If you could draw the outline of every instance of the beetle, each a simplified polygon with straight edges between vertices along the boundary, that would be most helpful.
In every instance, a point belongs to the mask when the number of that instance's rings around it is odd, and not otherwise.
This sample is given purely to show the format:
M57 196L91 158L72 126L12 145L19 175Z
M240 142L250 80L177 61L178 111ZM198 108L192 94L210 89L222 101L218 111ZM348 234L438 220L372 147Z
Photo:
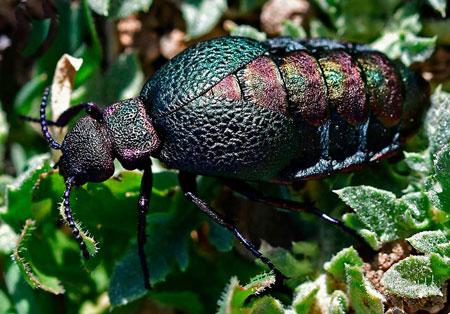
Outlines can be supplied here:
M247 249L275 272L277 280L283 280L283 276L238 229L233 223L212 208L197 195L195 175L215 176L223 179L229 187L253 200L296 211L308 211L352 233L353 231L340 222L308 204L267 197L250 186L247 182L260 181L287 183L326 176L385 158L398 150L402 142L417 130L429 100L429 85L423 78L405 66L366 46L323 39L295 40L284 36L261 42L242 37L220 37L198 43L171 59L146 82L139 96L114 103L103 109L91 102L79 104L68 109L54 122L46 120L46 109L49 93L47 88L42 99L39 122L44 136L52 148L62 150L62 155L58 164L66 185L63 201L65 218L85 258L89 258L89 253L74 222L70 205L70 194L73 187L89 182L101 182L111 177L114 171L113 160L117 159L128 170L138 169L143 171L138 207L138 253L144 277L145 287L149 288L150 275L144 250L146 221L152 185L151 156L158 159L168 167L179 170L179 183L185 196L217 223L230 230ZM61 144L55 141L49 132L48 125L64 126L78 113L84 110L88 114L76 122Z

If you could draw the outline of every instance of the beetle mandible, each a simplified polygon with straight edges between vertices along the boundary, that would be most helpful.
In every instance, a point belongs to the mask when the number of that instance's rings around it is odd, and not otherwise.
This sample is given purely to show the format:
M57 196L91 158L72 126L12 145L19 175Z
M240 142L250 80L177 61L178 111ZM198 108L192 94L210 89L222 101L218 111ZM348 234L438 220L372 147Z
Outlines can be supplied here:
M417 129L429 98L429 84L405 66L366 46L320 39L298 41L284 37L258 42L244 37L221 37L199 43L182 52L157 71L147 82L138 97L120 101L102 109L93 103L83 103L69 108L52 124L63 127L80 111L85 110L87 115L78 121L59 145L50 135L45 115L49 89L45 90L40 109L40 118L34 120L40 122L43 134L52 148L62 150L59 168L66 185L63 201L65 218L85 258L89 258L89 253L73 220L70 205L70 194L73 187L89 182L100 182L112 177L114 170L113 160L117 158L124 168L143 170L138 209L138 253L144 276L145 287L149 288L149 271L144 250L146 221L152 184L152 177L150 156L157 158L169 167L179 170L179 183L185 196L216 222L230 230L247 249L275 272L278 281L284 277L240 232L235 225L213 209L197 195L195 175L222 177L229 187L253 200L286 209L308 211L352 233L346 226L310 205L267 197L252 188L246 181L264 181L284 183L325 176L384 158L397 151L401 143Z

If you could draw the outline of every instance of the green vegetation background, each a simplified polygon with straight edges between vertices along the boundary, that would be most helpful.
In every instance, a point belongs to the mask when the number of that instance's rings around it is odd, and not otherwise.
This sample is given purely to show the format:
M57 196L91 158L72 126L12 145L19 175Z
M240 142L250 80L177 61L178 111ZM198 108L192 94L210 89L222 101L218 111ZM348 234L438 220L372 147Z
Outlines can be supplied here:
M52 6L46 1L5 1L0 4L0 97L2 109L0 118L0 313L296 313L408 313L420 310L449 313L447 282L450 276L450 247L449 224L450 201L450 97L450 25L446 1L356 0L269 1L259 0L130 0L54 0ZM300 200L307 199L359 232L377 253L364 253L361 243L310 216L288 213L252 203L233 194L213 178L200 178L200 193L220 210L233 214L240 227L289 279L286 283L292 294L273 292L246 300L248 296L266 289L274 281L261 262L253 260L228 232L215 225L184 199L177 185L176 173L156 166L147 233L147 248L153 288L150 292L143 289L141 272L136 254L136 205L141 174L117 170L115 177L101 184L87 184L73 193L74 215L85 231L83 235L96 255L88 262L82 260L77 246L58 212L64 185L61 177L52 169L53 161L48 147L35 127L18 119L19 114L36 116L44 87L50 85L57 62L64 52L83 59L83 64L76 76L72 104L91 100L103 105L138 94L145 80L168 59L196 41L230 33L260 40L279 35L297 37L328 37L367 43L391 57L410 64L432 83L432 106L419 133L406 145L404 153L359 171L307 182L289 187L261 184L255 186L273 195ZM57 13L59 23L56 29L52 21Z

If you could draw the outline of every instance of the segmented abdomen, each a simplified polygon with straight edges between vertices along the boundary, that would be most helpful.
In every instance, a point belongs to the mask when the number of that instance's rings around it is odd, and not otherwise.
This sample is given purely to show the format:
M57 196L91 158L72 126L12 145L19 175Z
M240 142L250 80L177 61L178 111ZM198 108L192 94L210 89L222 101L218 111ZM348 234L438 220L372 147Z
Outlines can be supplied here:
M284 38L278 38L266 42L270 49L268 54L258 57L236 72L228 76L207 92L212 95L233 99L245 99L257 105L293 116L300 136L300 143L292 143L298 146L298 156L279 174L279 179L287 181L309 177L323 176L332 172L350 168L362 163L379 159L396 150L402 137L406 136L417 128L418 121L426 105L428 97L428 86L422 78L414 74L401 64L392 61L382 54L366 47L321 40L311 40L299 42Z

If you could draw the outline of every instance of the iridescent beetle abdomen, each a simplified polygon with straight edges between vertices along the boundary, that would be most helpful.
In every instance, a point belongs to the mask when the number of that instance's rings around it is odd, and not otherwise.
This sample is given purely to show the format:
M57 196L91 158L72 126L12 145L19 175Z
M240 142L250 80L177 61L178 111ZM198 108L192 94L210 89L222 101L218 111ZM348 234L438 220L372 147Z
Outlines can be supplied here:
M276 38L260 44L258 53L221 77L213 86L202 91L196 90L198 94L192 101L178 105L179 109L174 112L160 117L151 111L161 132L168 136L158 157L172 167L198 173L261 180L292 181L329 174L382 158L397 150L402 139L414 130L427 104L428 94L428 84L420 77L401 64L390 60L384 55L367 47L324 40L308 40L299 42L286 38ZM157 112L165 111L164 107L158 107ZM173 108L174 104L168 104L166 108ZM203 142L202 134L208 134Z

